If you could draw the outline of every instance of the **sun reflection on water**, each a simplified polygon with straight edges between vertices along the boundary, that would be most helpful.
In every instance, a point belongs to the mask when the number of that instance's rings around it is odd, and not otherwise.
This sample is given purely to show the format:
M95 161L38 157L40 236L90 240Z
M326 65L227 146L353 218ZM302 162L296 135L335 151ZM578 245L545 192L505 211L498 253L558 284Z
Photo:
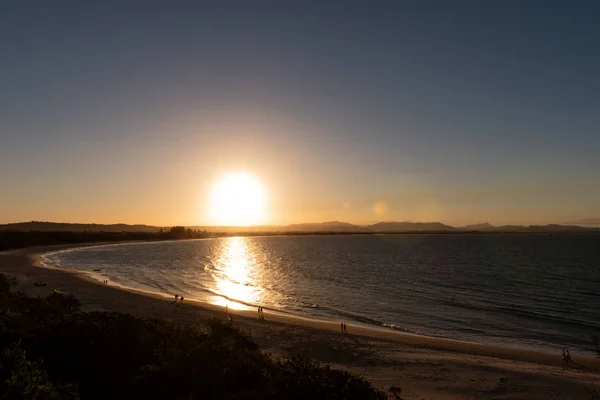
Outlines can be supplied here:
M243 309L247 307L237 302L252 304L257 303L260 297L254 277L255 263L245 237L233 237L224 240L217 262L216 272L213 276L215 281L216 291L225 297L214 296L212 300L214 304L225 306L234 309Z

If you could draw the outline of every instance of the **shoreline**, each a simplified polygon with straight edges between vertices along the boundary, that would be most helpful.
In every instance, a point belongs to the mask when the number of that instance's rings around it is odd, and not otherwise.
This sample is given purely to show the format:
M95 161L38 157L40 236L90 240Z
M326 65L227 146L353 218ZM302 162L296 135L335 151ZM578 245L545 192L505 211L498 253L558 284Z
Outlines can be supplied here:
M508 343L504 345L498 345L468 341L457 339L431 336L383 327L360 324L348 324L353 334L374 339L387 340L413 346L422 346L438 350L455 351L461 353L492 357L504 358L516 361L534 362L539 364L556 365L555 360L559 354L560 349L556 349L557 353L551 353L550 349L546 349L524 346L520 347ZM57 249L48 251L35 248L24 252L32 261L34 266L47 269L72 272L81 278L102 285L101 275L88 271L46 266L42 263L43 256L90 247L100 247L152 243L147 241L133 241L131 242L117 242L95 243L76 245L58 245ZM318 329L324 329L334 332L339 332L340 322L314 316L305 316L267 309L272 321L288 324L307 326ZM109 286L135 294L166 300L172 300L173 295L157 291L141 289L124 285L109 279ZM230 308L228 313L249 318L256 317L255 307L217 295L230 304L235 303L237 308ZM186 302L202 308L224 313L227 308L223 305L216 304L200 299L186 298ZM600 359L593 356L577 352L577 357L583 366L600 369ZM189 239L192 240L203 240L215 238Z
M380 325L371 324L354 321L348 325L363 336L380 338L384 337L388 340L396 340L407 344L431 346L437 345L439 349L448 350L458 346L462 349L478 349L471 354L483 354L492 356L509 352L517 354L525 352L532 355L539 354L554 357L559 354L561 349L541 346L537 347L525 344L513 343L491 343L472 341L449 337L428 335L400 329L395 329ZM224 312L226 303L231 307L230 312L253 317L258 305L252 305L227 298L213 293L213 297L221 299L221 301L212 303L209 299L191 298L186 297L186 301L193 302L198 306ZM42 264L42 260L45 256L90 247L103 247L139 244L156 243L153 241L132 241L128 242L111 242L52 246L57 248L47 251L39 251L32 249L41 267L48 268L54 268ZM329 330L339 330L339 322L347 322L342 320L335 321L326 317L296 314L279 310L264 308L285 323L296 324L307 324L307 321L313 321L317 324L331 324L335 326ZM170 294L156 290L134 287L114 281L108 274L109 285L143 295L156 296L170 300L174 294ZM596 358L591 351L571 350L572 355L590 362L595 365ZM58 270L69 271L77 271L87 275L99 283L103 280L104 275L100 272L82 270L64 269L59 267ZM526 361L530 358L519 356L514 359ZM207 240L216 238L189 239L190 240ZM488 352L480 349L489 348L494 350ZM412 337L412 340L403 340L408 337ZM537 360L545 357L535 356Z
M566 365L561 360L559 348L555 354L445 339L383 329L348 325L348 334L341 334L339 322L295 316L265 311L266 322L260 324L256 310L229 310L234 317L234 325L248 332L263 350L276 356L287 357L297 354L361 375L385 391L391 385L403 388L402 397L406 399L421 399L506 398L507 393L521 394L510 398L531 398L533 392L539 398L551 398L559 393L562 399L579 399L588 394L591 383L600 388L600 359L576 356L574 365ZM194 323L208 317L226 318L225 307L186 298L184 304L175 306L173 297L114 285L104 285L85 271L46 267L38 264L44 253L90 246L71 246L66 245L0 252L0 273L17 276L17 286L12 290L20 290L34 296L44 296L55 288L71 293L81 301L83 310L118 311L142 316L162 318L177 322ZM35 282L47 282L47 287L34 287ZM115 243L92 243L95 246Z

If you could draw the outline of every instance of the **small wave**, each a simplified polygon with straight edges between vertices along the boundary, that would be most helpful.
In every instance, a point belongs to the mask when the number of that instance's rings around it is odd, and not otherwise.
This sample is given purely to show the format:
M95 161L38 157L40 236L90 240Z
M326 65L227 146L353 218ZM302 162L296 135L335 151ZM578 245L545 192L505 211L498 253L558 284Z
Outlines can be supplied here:
M391 329L397 331L422 335L424 335L424 334L423 330L416 328L410 328L399 325L393 324L382 323L380 326Z
M41 264L43 267L50 268L59 268L61 267L61 263L59 258L54 255L57 253L49 253L42 256Z
M362 324L386 328L399 331L410 333L415 333L422 334L422 330L418 328L412 328L396 324L391 323L387 323L383 321L365 316L339 310L331 309L327 309L332 313L336 314L343 318L347 318L348 319Z
M479 329L469 328L458 328L457 330L461 332L467 333L482 334L488 334L490 333Z
M311 304L303 302L300 303L304 303L304 304L300 306L308 309L321 310L325 310L326 308L316 304Z

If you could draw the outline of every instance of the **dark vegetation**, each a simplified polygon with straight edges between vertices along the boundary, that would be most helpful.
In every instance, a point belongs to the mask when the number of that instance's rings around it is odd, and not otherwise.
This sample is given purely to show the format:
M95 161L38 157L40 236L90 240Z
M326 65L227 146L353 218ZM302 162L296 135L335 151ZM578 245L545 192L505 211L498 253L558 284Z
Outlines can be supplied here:
M71 295L55 291L45 298L33 298L20 293L10 293L8 280L0 274L0 399L105 399L109 398L178 399L372 399L382 396L362 379L341 371L336 371L303 359L276 360L259 350L257 344L241 331L215 319L193 324L180 324L113 312L84 312L79 309L79 302Z
M169 230L154 232L101 232L95 231L89 232L85 231L81 232L59 231L0 231L0 251L14 249L38 246L47 246L67 244L75 244L101 242L138 241L150 241L183 239L202 238L210 236L205 231L201 231L189 229L182 227L174 227Z
M208 232L204 230L191 229L180 226L176 226L169 229L156 232L107 232L95 231L91 232L61 231L0 231L0 251L39 246L110 242L141 241L151 241L193 239L212 237L249 236L294 235L321 235L344 234L357 234L350 232L288 232L284 233L278 232Z
M46 246L91 243L137 241L151 241L193 239L212 237L249 236L292 235L314 235L353 234L349 232L290 232L286 233L274 232L223 232L213 233L177 226L165 231L153 232L81 232L55 231L0 231L0 251L39 246Z

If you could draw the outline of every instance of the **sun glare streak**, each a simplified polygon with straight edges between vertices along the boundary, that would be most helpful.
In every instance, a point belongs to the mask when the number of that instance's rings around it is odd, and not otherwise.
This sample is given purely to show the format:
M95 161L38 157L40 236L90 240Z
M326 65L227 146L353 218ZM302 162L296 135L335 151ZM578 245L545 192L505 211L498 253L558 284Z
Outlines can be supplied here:
M214 275L217 292L226 297L214 296L213 303L224 306L227 305L232 309L244 309L248 307L241 304L234 302L237 301L250 304L255 303L259 300L260 296L256 289L256 285L252 276L253 274L254 262L252 258L245 238L241 237L233 237L225 240L218 261L218 274Z
M222 178L213 189L210 200L210 218L215 225L239 226L259 225L265 223L267 214L266 209L266 192L260 181L255 177L249 174L241 173L231 173Z

